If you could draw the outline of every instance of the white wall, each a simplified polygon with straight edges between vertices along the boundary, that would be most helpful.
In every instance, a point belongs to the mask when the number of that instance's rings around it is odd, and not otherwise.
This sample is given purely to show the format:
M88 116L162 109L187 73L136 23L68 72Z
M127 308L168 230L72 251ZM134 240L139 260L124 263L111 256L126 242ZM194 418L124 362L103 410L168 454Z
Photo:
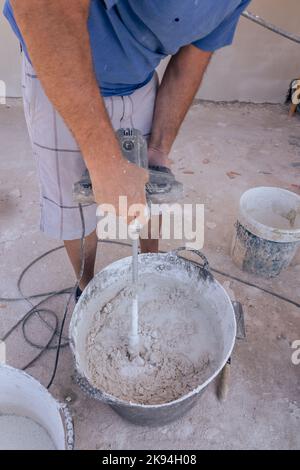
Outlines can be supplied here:
M263 102L283 102L290 82L293 78L300 77L300 45L273 33L242 17L239 25L233 46L225 48L217 53L213 59L206 77L197 97L214 100L233 100ZM300 35L300 0L253 0L248 8L248 10L293 33Z
M216 53L211 63L203 84L197 96L204 99L229 101L233 100L263 102L283 102L290 80L296 77L300 77L300 45L278 36L243 18L240 22L233 46L224 49ZM7 82L7 96L20 96L21 92L20 83L20 57L18 43L5 20L1 14L0 19L0 80ZM292 32L300 34L300 0L253 0L250 5L249 10ZM1 11L5 0L0 0ZM163 70L164 64L159 69Z
M0 79L6 83L6 90L7 96L15 97L21 96L20 71L20 52L19 43L12 32L7 20L3 17L2 12L4 0L0 0Z

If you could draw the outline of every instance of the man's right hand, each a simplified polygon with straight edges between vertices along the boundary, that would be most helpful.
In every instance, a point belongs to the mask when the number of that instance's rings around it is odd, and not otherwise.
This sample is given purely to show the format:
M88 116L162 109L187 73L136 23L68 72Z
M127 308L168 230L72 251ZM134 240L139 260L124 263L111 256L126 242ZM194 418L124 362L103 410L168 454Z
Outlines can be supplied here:
M147 206L146 197L145 186L149 178L147 170L141 168L125 159L123 156L113 157L103 165L102 159L97 167L90 171L90 175L92 182L95 200L98 205L105 205L108 211L111 204L112 210L118 216L123 217L129 225L135 217L131 212L131 216L129 216L125 206L119 203L119 196L127 197L127 209L129 210L132 205L140 205L140 209L137 212L137 217L139 220L139 214L144 214ZM143 220L139 221L143 224Z

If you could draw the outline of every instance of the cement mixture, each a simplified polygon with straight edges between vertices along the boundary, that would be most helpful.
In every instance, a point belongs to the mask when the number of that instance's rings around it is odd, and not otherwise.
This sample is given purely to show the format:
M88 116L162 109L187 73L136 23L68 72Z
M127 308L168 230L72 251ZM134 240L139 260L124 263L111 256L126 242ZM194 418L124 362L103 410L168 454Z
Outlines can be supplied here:
M9 415L0 415L0 450L55 450L54 443L45 429L30 418L11 414Z
M210 377L216 368L222 351L221 333L212 325L209 306L199 302L193 292L194 288L175 279L162 279L154 275L146 275L139 284L139 320L140 354L132 361L128 352L128 340L130 329L132 302L132 290L127 287L120 288L106 305L99 311L95 313L92 327L88 332L86 346L88 375L91 383L101 391L128 402L149 405L164 404L180 398L196 388Z

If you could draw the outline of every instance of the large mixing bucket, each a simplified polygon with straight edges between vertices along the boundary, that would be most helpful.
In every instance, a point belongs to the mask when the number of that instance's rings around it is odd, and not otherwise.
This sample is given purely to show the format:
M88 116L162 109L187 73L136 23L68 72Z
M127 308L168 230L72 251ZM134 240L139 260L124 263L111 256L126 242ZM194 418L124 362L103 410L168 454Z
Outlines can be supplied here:
M110 300L107 296L107 291L116 281L120 286L120 279L125 286L131 282L132 257L128 257L113 263L97 274L87 287L76 306L70 325L70 343L75 359L76 369L75 378L82 389L91 397L108 404L120 415L133 423L141 425L163 425L177 419L186 413L193 406L200 395L211 381L219 374L229 358L234 347L236 332L236 321L232 304L225 290L213 277L210 272L207 260L201 253L197 252L204 260L204 265L195 263L178 255L179 250L166 254L145 254L139 256L139 277L156 274L162 281L168 277L195 287L191 292L207 305L206 314L210 314L214 325L218 328L221 333L213 372L195 389L175 400L164 404L154 405L146 405L122 400L94 387L89 373L86 354L86 345L88 333L93 324L95 312L99 310Z
M12 415L31 419L47 432L56 450L72 450L74 445L74 435L72 419L66 405L58 403L47 390L44 386L31 376L24 372L6 365L0 365L0 415Z

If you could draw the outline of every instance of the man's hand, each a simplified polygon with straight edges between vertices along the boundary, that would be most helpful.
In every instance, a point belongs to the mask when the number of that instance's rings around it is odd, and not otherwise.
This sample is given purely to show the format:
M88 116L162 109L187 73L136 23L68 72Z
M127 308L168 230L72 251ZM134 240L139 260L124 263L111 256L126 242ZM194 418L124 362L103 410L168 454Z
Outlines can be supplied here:
M146 172L127 163L124 159L114 131L109 120L94 72L88 27L90 0L79 0L75 1L65 0L10 0L20 30L23 36L33 65L48 97L63 118L73 134L80 148L91 177L97 202L102 204L111 203L118 209L117 201L120 194L128 197L128 205L145 202L145 192Z
M120 160L113 157L104 174L100 166L91 175L94 195L96 201L99 205L104 204L109 204L114 207L117 215L126 219L128 224L136 217L132 214L130 218L127 212L123 206L119 206L119 197L124 195L127 199L127 209L136 204L141 206L141 213L144 214L147 203L145 193L145 185L148 180L148 172L134 164L131 163L122 157ZM110 175L109 182L107 180L107 175ZM143 224L143 220L139 220Z

